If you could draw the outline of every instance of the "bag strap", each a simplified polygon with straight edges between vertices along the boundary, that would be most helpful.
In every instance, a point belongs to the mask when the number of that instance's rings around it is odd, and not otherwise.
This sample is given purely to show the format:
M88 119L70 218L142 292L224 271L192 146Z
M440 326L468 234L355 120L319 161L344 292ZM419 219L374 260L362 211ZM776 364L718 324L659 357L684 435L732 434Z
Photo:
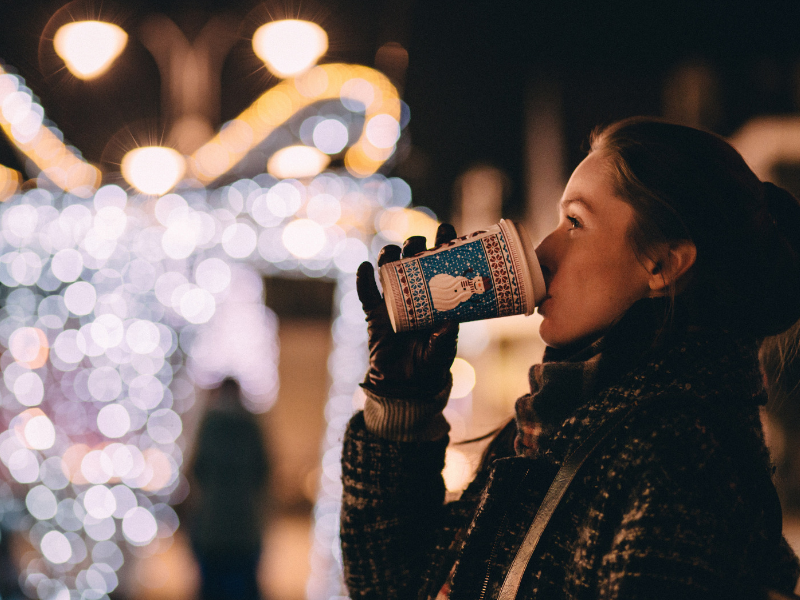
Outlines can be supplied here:
M612 431L638 408L638 403L613 415L593 431L583 443L564 461L539 508L532 522L505 578L497 600L515 600L524 574L530 559L549 521L575 475L587 458Z

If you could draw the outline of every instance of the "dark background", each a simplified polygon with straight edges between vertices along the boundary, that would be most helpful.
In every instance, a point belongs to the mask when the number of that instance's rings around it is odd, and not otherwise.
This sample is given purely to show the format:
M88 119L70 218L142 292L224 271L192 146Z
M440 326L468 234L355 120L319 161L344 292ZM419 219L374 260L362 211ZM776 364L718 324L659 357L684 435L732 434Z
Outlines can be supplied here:
M0 59L17 69L45 107L46 114L89 161L101 163L133 123L157 137L163 134L158 70L153 59L136 38L136 27L148 14L163 13L173 19L190 39L213 15L227 15L239 27L239 38L226 59L222 75L221 123L234 117L276 81L252 53L249 40L256 27L270 18L297 17L315 20L328 31L330 46L323 62L340 61L374 65L377 48L393 40L409 50L409 64L404 80L397 81L410 108L409 145L396 159L391 170L411 182L416 204L429 205L441 218L449 217L453 182L470 165L481 162L499 166L512 182L504 211L511 217L523 211L524 188L523 161L525 108L529 90L538 81L556 82L559 87L569 170L580 160L582 144L593 127L632 114L661 114L663 80L676 65L687 60L700 59L717 73L718 107L708 125L723 136L731 133L753 115L798 112L800 37L800 5L799 1L723 2L677 0L669 2L563 0L559 2L466 0L281 0L273 2L193 0L96 1L105 16L131 33L127 48L109 73L89 83L74 79L58 65L45 34L49 18L67 2L0 0ZM4 139L0 144L0 163L21 169L19 162Z

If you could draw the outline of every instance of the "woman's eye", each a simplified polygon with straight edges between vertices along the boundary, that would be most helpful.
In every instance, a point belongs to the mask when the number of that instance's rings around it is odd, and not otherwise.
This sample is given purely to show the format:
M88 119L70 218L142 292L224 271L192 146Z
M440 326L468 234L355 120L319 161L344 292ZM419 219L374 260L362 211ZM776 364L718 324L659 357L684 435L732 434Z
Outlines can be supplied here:
M576 229L580 227L580 223L577 218L570 216L566 216L566 218L570 224L569 230L570 229Z

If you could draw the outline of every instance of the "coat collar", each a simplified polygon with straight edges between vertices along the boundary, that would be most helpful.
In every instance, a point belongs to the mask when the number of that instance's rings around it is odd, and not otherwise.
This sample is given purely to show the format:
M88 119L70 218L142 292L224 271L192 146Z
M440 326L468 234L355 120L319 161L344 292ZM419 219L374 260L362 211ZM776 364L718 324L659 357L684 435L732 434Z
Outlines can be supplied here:
M542 364L534 365L529 372L530 392L516 401L516 454L531 457L548 456L558 463L564 457L563 451L556 451L566 438L583 438L610 415L645 398L690 395L693 402L712 404L723 402L743 404L749 409L765 401L757 360L757 344L720 329L689 327L678 317L665 328L665 302L661 299L645 299L635 304L604 337L580 349L547 350Z

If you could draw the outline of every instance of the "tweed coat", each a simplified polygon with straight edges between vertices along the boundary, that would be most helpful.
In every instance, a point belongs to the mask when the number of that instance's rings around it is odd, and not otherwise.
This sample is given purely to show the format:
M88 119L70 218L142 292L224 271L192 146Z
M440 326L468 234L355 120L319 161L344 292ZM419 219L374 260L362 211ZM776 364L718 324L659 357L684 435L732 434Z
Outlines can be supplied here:
M586 394L543 394L541 369L531 369L532 393L518 402L517 429L523 432L533 418L539 435L533 444L517 434L517 449L501 440L514 438L508 427L493 445L491 455L459 500L445 504L441 472L448 440L401 442L381 438L368 428L361 411L352 418L344 439L341 535L345 580L352 598L447 598L451 600L495 598L531 520L563 460L604 420L637 402L640 408L589 459L575 478L544 533L521 584L519 600L661 599L749 598L761 585L791 592L800 573L799 562L780 533L781 517L759 419L759 406L765 401L757 361L757 344L720 331L684 328L656 347L647 345L640 320L628 318L614 348L602 350L600 364L608 364Z

